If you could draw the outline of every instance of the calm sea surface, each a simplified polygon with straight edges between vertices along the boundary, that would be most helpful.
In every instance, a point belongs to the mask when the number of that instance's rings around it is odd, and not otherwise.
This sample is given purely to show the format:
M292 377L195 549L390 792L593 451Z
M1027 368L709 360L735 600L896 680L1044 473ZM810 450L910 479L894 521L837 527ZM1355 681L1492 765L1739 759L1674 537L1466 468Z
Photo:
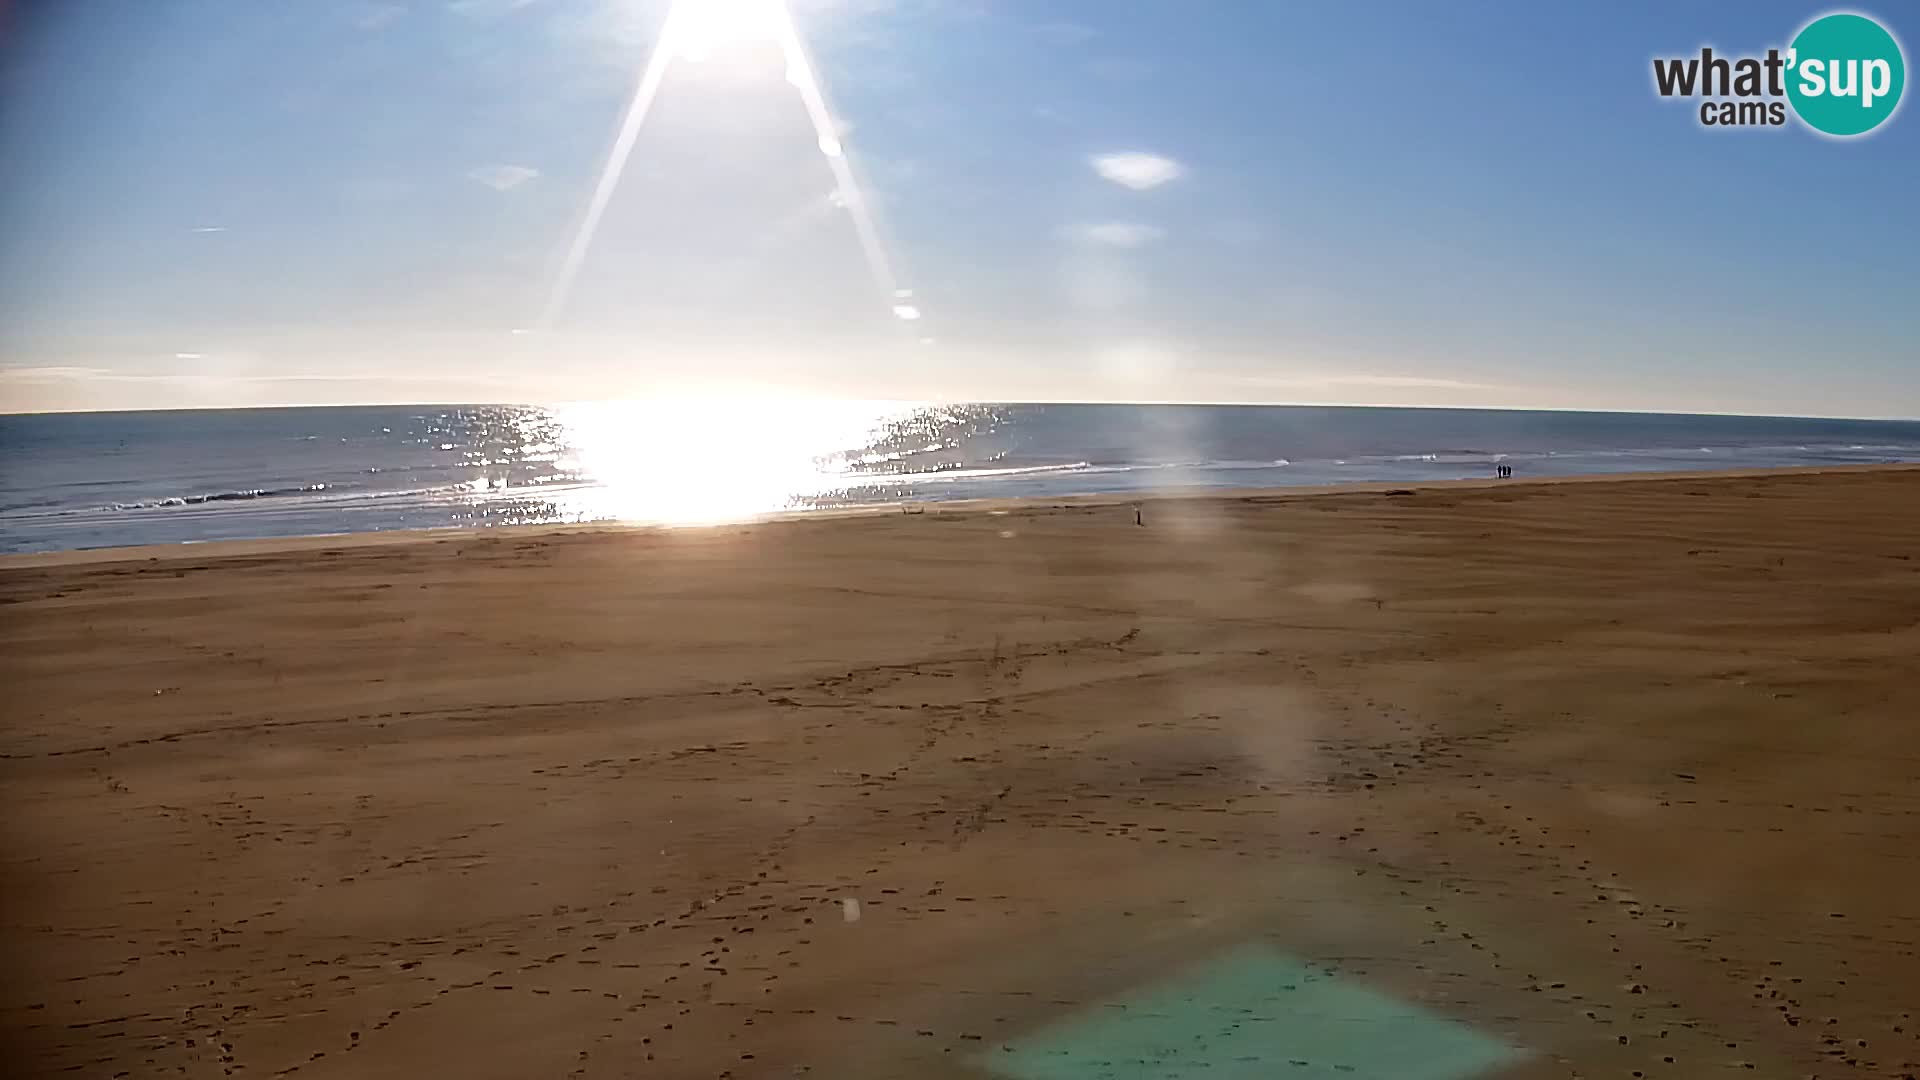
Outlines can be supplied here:
M766 402L677 401L546 407L503 405L322 408L0 416L0 551L16 552L221 539L364 532L388 529L616 520L686 524L734 520L771 512L889 502L1484 477L1506 463L1521 477L1621 472L1920 461L1920 422L1634 414L1270 406L970 405L928 406L844 401Z

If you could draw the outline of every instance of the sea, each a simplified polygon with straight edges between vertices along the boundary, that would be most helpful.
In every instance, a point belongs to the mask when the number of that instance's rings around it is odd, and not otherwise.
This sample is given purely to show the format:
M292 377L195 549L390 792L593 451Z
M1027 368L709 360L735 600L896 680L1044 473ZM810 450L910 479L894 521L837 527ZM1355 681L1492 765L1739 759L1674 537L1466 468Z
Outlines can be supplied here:
M831 400L663 400L565 405L436 405L0 415L0 551L9 553L392 530L614 521L682 525L744 520L775 513L934 501L1485 478L1510 465L1516 479L1646 471L1737 469L1920 461L1920 422L1626 413L1352 407L978 403L937 405Z

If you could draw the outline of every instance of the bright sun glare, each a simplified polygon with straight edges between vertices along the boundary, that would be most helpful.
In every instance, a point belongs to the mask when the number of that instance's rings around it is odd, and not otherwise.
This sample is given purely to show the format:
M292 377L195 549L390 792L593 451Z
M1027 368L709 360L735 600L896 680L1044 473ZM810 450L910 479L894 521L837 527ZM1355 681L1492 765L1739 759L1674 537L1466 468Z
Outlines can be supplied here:
M779 39L789 21L782 0L675 0L669 14L662 45L687 60L701 61L715 48L739 42L770 38Z
M911 414L914 404L730 395L580 403L557 410L571 448L570 466L593 478L593 484L553 498L562 519L639 521L668 525L700 525L743 520L794 508L797 502L847 484L845 458L850 450L868 444L888 420Z
M541 330L553 329L621 177L668 67L677 59L696 63L721 47L771 38L780 50L787 82L795 88L835 184L832 203L846 211L883 304L898 320L913 321L921 317L919 306L898 301L913 294L897 280L865 192L855 173L819 79L785 0L675 0L667 15L657 45L649 57L594 190L556 277L538 325Z

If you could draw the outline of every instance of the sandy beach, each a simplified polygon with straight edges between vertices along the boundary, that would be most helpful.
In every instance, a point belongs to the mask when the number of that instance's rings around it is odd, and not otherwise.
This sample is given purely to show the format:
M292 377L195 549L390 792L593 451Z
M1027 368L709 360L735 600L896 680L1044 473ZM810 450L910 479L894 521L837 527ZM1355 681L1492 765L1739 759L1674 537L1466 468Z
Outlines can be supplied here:
M1905 1076L1920 1064L1920 468L1164 499L1047 503L670 530L572 528L180 547L0 560L1 800L0 1022L9 1075L249 1077L963 1077L1384 1075L1375 1046L1430 1032L1470 1063L1425 1077ZM1312 1010L1375 1010L1328 1035L1291 1032L1277 985ZM1204 1000L1204 1029L1179 1029L1176 1003ZM1084 1044L1128 1039L1100 1073Z

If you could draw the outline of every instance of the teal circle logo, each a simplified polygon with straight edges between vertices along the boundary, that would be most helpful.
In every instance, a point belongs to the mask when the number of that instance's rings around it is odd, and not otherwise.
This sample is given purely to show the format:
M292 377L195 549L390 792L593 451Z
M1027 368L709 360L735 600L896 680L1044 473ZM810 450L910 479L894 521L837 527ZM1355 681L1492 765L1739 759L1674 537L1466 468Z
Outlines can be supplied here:
M1835 13L1818 18L1803 28L1791 43L1788 54L1788 97L1797 115L1812 128L1830 136L1847 137L1868 133L1889 118L1897 108L1904 88L1904 58L1898 42L1878 21L1852 13Z

